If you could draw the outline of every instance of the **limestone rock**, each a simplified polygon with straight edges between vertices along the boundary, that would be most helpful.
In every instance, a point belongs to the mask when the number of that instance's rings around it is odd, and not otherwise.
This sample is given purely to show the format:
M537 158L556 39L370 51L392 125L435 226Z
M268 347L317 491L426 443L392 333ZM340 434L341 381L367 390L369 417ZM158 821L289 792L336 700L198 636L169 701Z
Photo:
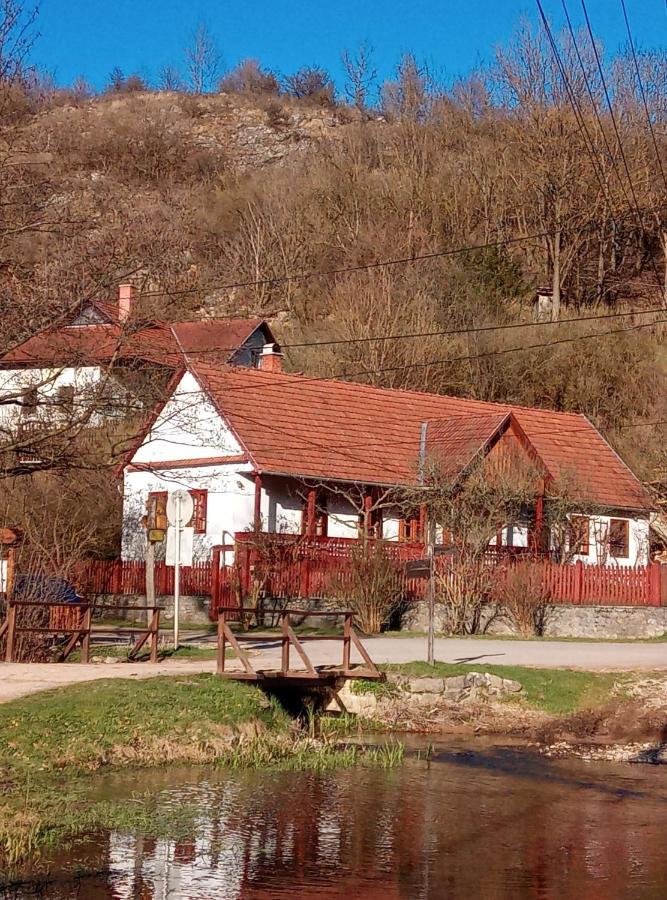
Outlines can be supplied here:
M416 678L410 679L407 686L410 693L415 694L441 694L445 688L445 679L439 678L423 677L425 678Z

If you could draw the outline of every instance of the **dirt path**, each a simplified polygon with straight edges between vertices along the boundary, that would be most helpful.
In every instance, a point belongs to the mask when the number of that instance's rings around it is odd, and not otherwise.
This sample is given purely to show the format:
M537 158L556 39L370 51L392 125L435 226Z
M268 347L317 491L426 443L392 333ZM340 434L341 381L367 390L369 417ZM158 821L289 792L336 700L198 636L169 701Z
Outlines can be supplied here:
M610 643L592 642L480 640L443 638L435 640L436 657L438 661L450 663L466 663L480 666L496 664L551 668L569 668L593 671L667 671L667 643ZM0 664L0 703L39 691L75 683L106 678L141 678L215 671L214 660L192 661L178 660L164 662L153 666L147 663L83 664ZM365 640L365 644L372 658L378 663L402 663L426 659L426 639L421 637L380 637ZM341 645L337 642L302 638L309 654L315 665L341 664ZM255 655L255 664L265 668L280 668L280 642L269 637L266 643ZM227 662L230 668L240 664L234 660ZM354 655L352 661L362 661Z

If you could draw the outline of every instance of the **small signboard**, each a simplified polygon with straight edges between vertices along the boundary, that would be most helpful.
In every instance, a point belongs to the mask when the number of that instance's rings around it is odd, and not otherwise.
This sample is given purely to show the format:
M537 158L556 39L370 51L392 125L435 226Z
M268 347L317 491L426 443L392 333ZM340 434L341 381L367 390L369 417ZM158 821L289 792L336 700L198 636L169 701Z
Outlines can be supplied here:
M430 558L425 558L423 559L413 560L405 562L405 575L409 578L429 578L431 571L431 562Z
M191 566L193 559L193 545L194 529L191 527L181 528L180 538L179 566ZM176 533L177 529L173 526L170 526L167 531L167 538L165 558L166 565L171 566L176 566Z

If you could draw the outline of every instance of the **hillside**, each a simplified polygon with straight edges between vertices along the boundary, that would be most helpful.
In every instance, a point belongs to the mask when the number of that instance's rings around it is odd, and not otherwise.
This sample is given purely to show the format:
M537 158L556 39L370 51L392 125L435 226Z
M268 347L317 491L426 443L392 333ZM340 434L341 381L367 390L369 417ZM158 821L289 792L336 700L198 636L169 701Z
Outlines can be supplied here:
M141 290L143 309L162 318L254 314L268 317L288 347L288 364L313 374L365 373L373 383L584 411L598 424L647 479L656 480L665 468L660 426L626 430L626 424L667 419L667 377L661 325L651 316L567 324L571 318L654 308L662 304L664 195L649 140L637 117L624 118L628 161L639 206L635 209L610 176L603 191L596 176L603 154L592 158L566 105L493 105L488 95L473 96L472 87L439 97L409 95L404 84L398 103L381 114L273 95L148 92L109 94L85 99L68 92L27 102L5 118L0 159L0 184L7 199L0 223L0 300L6 346L86 295L113 297L118 280L130 276ZM477 329L517 322L529 327L535 287L553 282L554 263L560 267L561 324L499 331ZM269 283L286 275L362 266L376 260L435 255L424 260L324 277ZM474 333L345 343L387 334L470 330ZM303 346L322 340L343 341L318 348ZM484 245L464 253L437 253ZM592 332L619 332L590 340Z

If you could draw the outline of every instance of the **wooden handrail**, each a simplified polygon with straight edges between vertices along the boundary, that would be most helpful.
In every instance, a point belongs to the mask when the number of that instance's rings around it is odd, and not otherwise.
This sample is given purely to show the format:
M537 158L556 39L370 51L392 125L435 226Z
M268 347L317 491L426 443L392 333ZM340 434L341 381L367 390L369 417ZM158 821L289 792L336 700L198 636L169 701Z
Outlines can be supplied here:
M283 613L305 617L337 617L350 615L354 615L353 611L348 609L326 610L321 610L313 608L302 609L296 608L257 609L257 607L219 606L217 612L244 613L251 613L257 615L273 615L277 616Z
M344 616L343 634L335 637L331 635L321 636L323 640L343 640L342 667L327 667L321 672L314 666L306 651L302 642L291 626L290 615L306 616L320 615L320 611L312 609L300 610L282 609L273 612L280 617L281 662L279 671L272 676L270 672L253 668L249 658L229 626L226 613L251 612L257 614L270 611L258 610L254 608L218 607L217 673L223 677L255 680L259 681L276 676L286 679L304 677L316 680L320 677L359 677L382 678L381 674L365 649L353 627L354 614L350 611L325 611L330 616ZM226 671L226 652L227 642L233 647L244 669L243 673ZM293 670L290 665L290 651L293 646L304 665L304 670ZM356 648L366 664L366 668L354 668L351 663L352 645ZM249 636L242 639L256 642L267 638L256 636ZM314 642L319 639L317 635L308 635L308 642Z
M7 633L5 661L10 663L15 661L15 638L17 634L31 633L36 634L53 634L70 635L69 639L58 656L57 661L61 662L67 659L78 643L81 642L81 663L90 662L90 643L94 605L88 602L44 601L24 601L11 599L7 605L7 617L0 627L0 637ZM106 607L102 609L122 609L129 608L154 611L148 628L137 629L137 625L113 626L113 633L134 632L140 634L128 654L128 659L132 661L150 638L150 661L156 664L158 656L159 624L162 607L156 605L140 606L119 605ZM41 607L47 610L63 608L81 610L83 614L77 625L59 627L17 626L16 616L18 608L34 608Z

